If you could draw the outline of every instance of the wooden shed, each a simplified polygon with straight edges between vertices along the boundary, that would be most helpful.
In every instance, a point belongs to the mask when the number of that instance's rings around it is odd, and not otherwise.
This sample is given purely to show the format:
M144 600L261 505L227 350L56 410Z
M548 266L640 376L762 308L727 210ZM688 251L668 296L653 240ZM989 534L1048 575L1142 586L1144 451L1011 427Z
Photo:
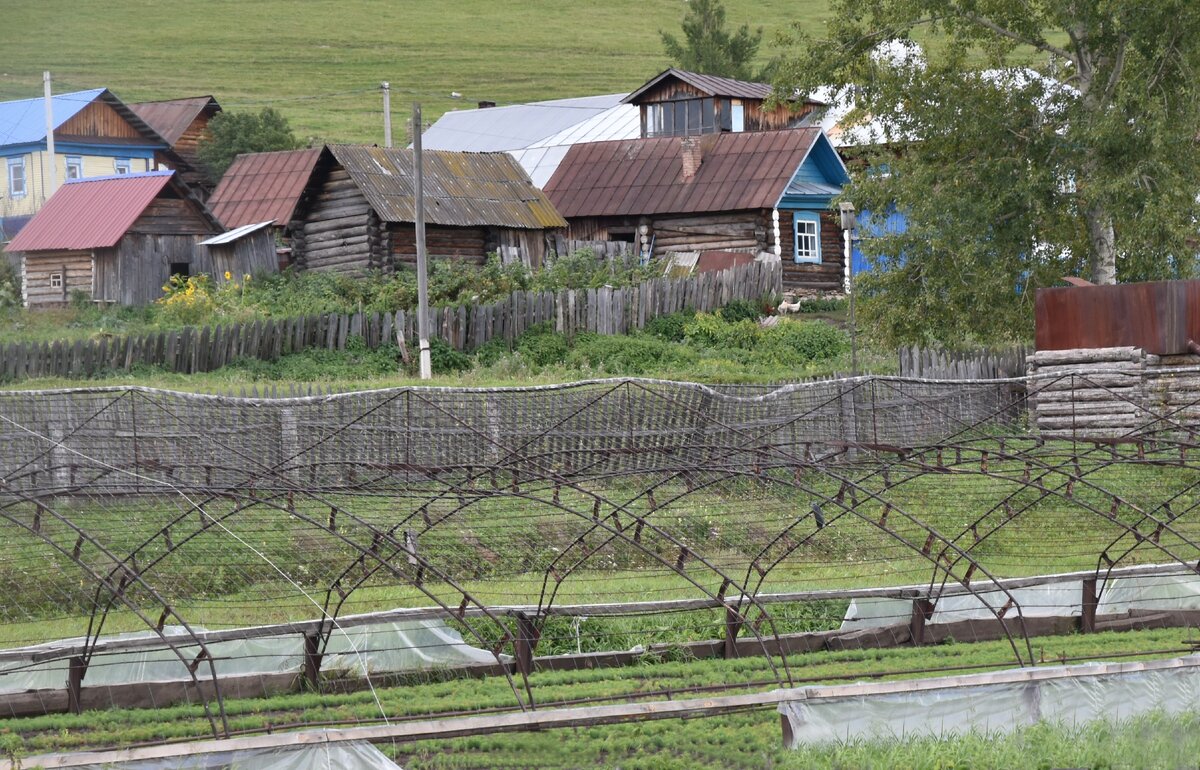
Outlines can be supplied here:
M665 136L694 136L714 133L777 130L808 126L827 106L822 102L811 99L789 103L783 102L769 108L764 102L772 95L772 85L765 83L744 81L669 68L656 76L623 99L624 103L637 106L640 111L641 133L642 138Z
M782 260L784 289L808 292L842 292L846 282L840 223L829 205L850 178L836 151L819 128L808 128L750 133L725 133L696 137L662 137L575 145L571 147L544 190L569 223L566 238L582 241L627 241L644 256L662 258L675 254L717 251L775 255Z
M208 269L214 282L220 284L228 280L241 281L245 276L278 271L275 234L272 228L273 222L269 220L239 227L202 241L198 245L206 249Z
M147 123L167 144L183 164L171 164L171 158L165 158L161 161L179 171L184 182L201 196L208 196L216 183L199 159L198 152L200 143L210 135L208 125L212 118L221 111L221 107L212 95L138 103L130 103L128 107Z
M11 242L7 249L21 254L23 299L27 307L50 306L68 303L77 292L95 301L128 305L146 304L162 296L162 287L173 274L189 275L215 272L210 249L200 243L225 230L202 203L193 197L172 170L67 181ZM239 263L228 263L238 274L262 271L261 263L274 263L273 244L267 257L238 255Z
M413 151L405 149L364 146L332 145L325 148L289 230L292 234L293 262L298 268L355 273L371 270L390 271L401 265L416 263ZM426 241L430 259L453 259L482 264L490 253L499 253L505 261L537 266L544 260L548 236L567 225L545 195L532 184L522 168L505 152L478 153L431 151L424 153Z

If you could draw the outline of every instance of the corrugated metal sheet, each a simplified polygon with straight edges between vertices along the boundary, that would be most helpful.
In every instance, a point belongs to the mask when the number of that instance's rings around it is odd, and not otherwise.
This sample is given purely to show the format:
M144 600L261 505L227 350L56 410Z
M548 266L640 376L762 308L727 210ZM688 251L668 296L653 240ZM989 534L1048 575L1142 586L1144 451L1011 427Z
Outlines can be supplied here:
M236 228L201 242L199 245L220 245L230 243L257 231L272 225L272 220L263 222L246 225Z
M565 227L566 223L546 196L532 184L520 165L506 153L473 153L431 151L424 153L425 210L427 223L454 226L492 226L514 228L541 229ZM412 222L415 218L414 201L413 152L407 149L349 145L330 145L329 149L338 163L344 167L381 219L387 222Z
M1038 350L1056 350L1135 346L1158 356L1187 353L1189 340L1200 341L1200 280L1151 282L1100 286L1062 287L1038 289L1035 300L1036 344Z
M635 103L643 93L655 87L665 79L674 78L686 83L711 96L762 100L771 95L772 89L771 85L764 83L744 81L669 68L653 78L623 99L623 103Z
M46 138L46 126L43 97L37 97L28 99L0 102L0 146L38 142ZM102 88L52 95L52 110L55 128L71 118L90 104L106 90Z
M301 150L247 154L238 156L222 178L208 203L215 216L228 227L236 227L270 220L284 226L292 217L299 199L313 172L321 152L321 147Z
M66 181L7 246L8 251L85 250L112 247L119 240L150 203L171 180L172 170Z
M520 150L599 115L620 104L623 94L610 94L477 109L450 111L441 116L422 136L423 149L428 150L443 150L476 152Z
M694 177L685 181L682 176L681 139L668 137L573 145L544 190L560 213L567 217L617 216L728 211L774 207L820 134L820 129L806 128L777 131L715 134L699 138L703 159Z
M199 114L203 112L210 104L220 109L212 95L179 99L137 103L127 105L160 136L170 145L175 144Z
M619 104L599 114L521 150L509 150L510 154L518 161L529 175L534 185L540 188L544 187L556 170L570 146L582 143L639 138L640 134L640 111L637 106Z

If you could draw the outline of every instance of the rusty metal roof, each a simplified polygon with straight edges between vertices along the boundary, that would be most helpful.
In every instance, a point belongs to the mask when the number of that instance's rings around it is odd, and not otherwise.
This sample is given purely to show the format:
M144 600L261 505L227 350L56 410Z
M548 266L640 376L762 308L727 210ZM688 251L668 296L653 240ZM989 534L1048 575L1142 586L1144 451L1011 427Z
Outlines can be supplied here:
M688 84L710 96L762 100L770 96L772 92L772 86L765 83L738 80L669 68L652 78L639 88L623 99L623 103L638 103L638 98L647 91L652 89L664 80L671 78L676 79Z
M816 127L765 132L725 133L699 137L702 161L692 179L683 179L680 137L664 137L573 145L544 189L560 213L566 217L617 216L696 213L774 208L821 132Z
M215 98L210 95L177 99L127 104L132 110L172 147L180 138L198 115L208 109L218 113L221 109Z
M534 187L521 166L506 152L475 153L446 151L425 151L424 157L425 220L431 224L454 226L493 226L513 228L540 229L565 227L566 223L543 192ZM415 218L414 201L413 150L354 145L330 145L328 149L336 160L349 174L380 218L387 222L412 222Z
M64 183L6 247L10 251L85 250L113 247L147 207L171 181L172 170L71 180Z
M238 155L223 177L207 203L215 216L228 227L234 228L270 220L279 225L286 225L292 217L299 199L311 177L321 153L321 147L301 150L258 153Z

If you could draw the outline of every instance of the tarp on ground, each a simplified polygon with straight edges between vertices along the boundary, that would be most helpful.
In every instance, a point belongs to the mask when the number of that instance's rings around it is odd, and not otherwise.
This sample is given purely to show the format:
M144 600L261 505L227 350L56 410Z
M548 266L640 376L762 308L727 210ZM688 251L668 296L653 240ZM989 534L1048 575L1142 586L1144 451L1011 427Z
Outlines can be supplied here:
M933 614L927 622L938 624L969 620L991 619L1013 597L1023 617L1078 617L1081 613L1082 581L1075 580L1011 590L1007 593L992 589L973 594L944 597L936 602ZM1132 609L1147 610L1200 610L1200 575L1161 575L1111 579L1097 584L1099 598L1096 615L1121 615ZM868 598L851 600L840 629L851 631L907 623L912 614L912 601L905 599ZM1011 619L1018 615L1013 607L1003 616Z
M352 743L331 743L267 749L254 749L198 754L176 757L79 766L76 770L402 770L393 761L369 743L356 742Z
M437 620L417 620L357 626L333 632L322 663L322 672L358 676L497 662L491 652L467 645L459 633ZM191 681L184 661L192 661L199 649L185 640L188 632L181 626L166 626L162 634L179 642L183 660L169 649L145 650L95 654L83 681L85 687L113 686L137 683ZM219 678L301 672L305 645L299 633L286 636L217 642L208 645ZM39 660L58 647L77 647L85 641L79 637L20 649L20 659L0 661L0 694L66 687L68 659ZM101 638L103 642L120 639L157 638L153 631L119 634ZM210 674L205 664L196 673L202 679Z

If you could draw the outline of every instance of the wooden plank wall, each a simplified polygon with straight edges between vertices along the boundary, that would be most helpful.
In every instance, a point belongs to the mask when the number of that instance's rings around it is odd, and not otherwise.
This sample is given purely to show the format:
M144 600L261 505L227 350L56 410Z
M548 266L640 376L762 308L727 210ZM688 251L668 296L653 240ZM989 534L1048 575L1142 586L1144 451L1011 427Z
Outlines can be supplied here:
M1007 348L983 348L965 351L952 351L936 347L907 346L899 349L899 374L903 377L930 379L1003 379L1026 376L1026 359L1033 351L1029 346L1015 345Z
M114 249L97 250L95 264L96 277L93 298L125 305L141 305L151 303L163 295L163 286L170 277L171 263L188 263L190 275L202 273L212 274L213 266L207 249L197 244L208 234L186 235L160 235L128 233L120 240Z
M350 336L362 337L371 349L404 339L410 351L417 350L416 313L401 311L394 313L364 312L261 321L225 326L194 328L85 341L41 343L19 342L0 345L0 382L39 377L89 377L105 371L128 370L136 364L156 365L175 372L190 373L216 370L238 358L272 359L309 348L344 349ZM495 304L436 308L430 310L431 335L459 350L471 350L498 336L510 343L535 324L546 322L568 337L583 332L620 335L642 327L654 317L692 308L702 312L715 310L735 299L754 299L781 291L779 263L757 263L681 279L657 278L632 287L542 292L520 291Z

